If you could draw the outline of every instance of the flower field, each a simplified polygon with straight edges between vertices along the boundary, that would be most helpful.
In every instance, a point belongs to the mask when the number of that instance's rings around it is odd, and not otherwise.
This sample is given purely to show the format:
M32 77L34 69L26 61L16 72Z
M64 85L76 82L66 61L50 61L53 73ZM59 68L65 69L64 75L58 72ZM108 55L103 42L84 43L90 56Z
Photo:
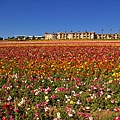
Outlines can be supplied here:
M0 45L0 120L59 120L120 120L120 47L118 43L106 43L102 44L98 43L88 45L88 43L67 43L67 44L63 42L58 45L50 43L51 44L45 43L45 45L41 43L40 44L12 43L14 44L5 43Z

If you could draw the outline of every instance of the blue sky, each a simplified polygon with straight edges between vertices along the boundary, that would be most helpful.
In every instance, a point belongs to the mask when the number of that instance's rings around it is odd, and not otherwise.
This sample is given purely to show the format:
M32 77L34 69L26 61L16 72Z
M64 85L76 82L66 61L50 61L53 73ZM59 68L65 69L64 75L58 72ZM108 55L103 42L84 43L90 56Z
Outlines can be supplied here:
M110 33L110 29L112 29L112 33L117 33L120 29L120 0L0 0L0 37L7 38L7 37L11 37L15 35L44 35L45 32L54 32L63 31L61 32L67 31L67 32L71 31L71 30L76 32L79 31L84 32L85 30L90 31L94 31L97 33L101 33L101 29L104 29L104 33Z

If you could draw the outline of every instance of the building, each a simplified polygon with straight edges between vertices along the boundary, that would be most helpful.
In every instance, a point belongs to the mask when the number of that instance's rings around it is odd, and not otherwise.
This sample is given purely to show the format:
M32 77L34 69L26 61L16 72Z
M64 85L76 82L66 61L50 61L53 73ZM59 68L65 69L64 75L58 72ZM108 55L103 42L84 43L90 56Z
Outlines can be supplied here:
M120 34L114 33L116 34L96 34L96 38L99 39L120 39Z
M45 39L47 40L51 39L52 40L59 39L57 40L64 39L62 40L70 39L74 40L74 39L78 40L76 39L120 39L120 34L114 33L116 34L97 34L94 32L86 32L88 31L82 32L74 32L70 31L72 32L64 32L50 33L45 33Z
M45 39L49 40L50 39L57 39L57 33L53 33L55 32L51 33L45 33Z
M15 35L14 38L20 41L29 40L35 40L44 39L44 37L42 36L33 36L21 35Z
M69 39L95 39L95 32L89 32L85 31L87 32L64 32L50 33L45 33L45 38L46 40L51 39L66 39L64 40Z

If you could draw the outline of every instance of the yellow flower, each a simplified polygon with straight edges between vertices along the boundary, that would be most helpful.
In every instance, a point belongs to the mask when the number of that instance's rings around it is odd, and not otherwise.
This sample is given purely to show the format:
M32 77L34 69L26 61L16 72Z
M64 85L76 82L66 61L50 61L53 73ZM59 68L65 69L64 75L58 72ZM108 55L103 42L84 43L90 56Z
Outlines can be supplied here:
M72 64L70 63L72 62L68 62L68 65Z
M70 100L70 104L74 104L75 102L72 100Z
M48 96L45 96L46 103L47 102L49 102L49 100Z
M2 66L2 68L5 68L5 66Z
M109 83L112 83L113 81L114 80L109 80Z
M112 75L113 76L117 75L116 74L115 71Z

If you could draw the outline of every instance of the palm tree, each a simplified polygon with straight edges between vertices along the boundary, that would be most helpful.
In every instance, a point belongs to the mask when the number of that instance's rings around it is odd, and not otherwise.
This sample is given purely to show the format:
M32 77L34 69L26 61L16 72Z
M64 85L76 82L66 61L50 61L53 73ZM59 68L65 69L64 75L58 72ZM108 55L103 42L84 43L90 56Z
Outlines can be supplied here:
M118 34L120 34L120 30L119 29Z
M101 32L101 34L103 34L103 30L105 29L102 29Z
M112 30L111 28L110 31L110 35L112 31Z
M102 36L101 34L103 40L103 30L105 29L102 29L101 32Z

